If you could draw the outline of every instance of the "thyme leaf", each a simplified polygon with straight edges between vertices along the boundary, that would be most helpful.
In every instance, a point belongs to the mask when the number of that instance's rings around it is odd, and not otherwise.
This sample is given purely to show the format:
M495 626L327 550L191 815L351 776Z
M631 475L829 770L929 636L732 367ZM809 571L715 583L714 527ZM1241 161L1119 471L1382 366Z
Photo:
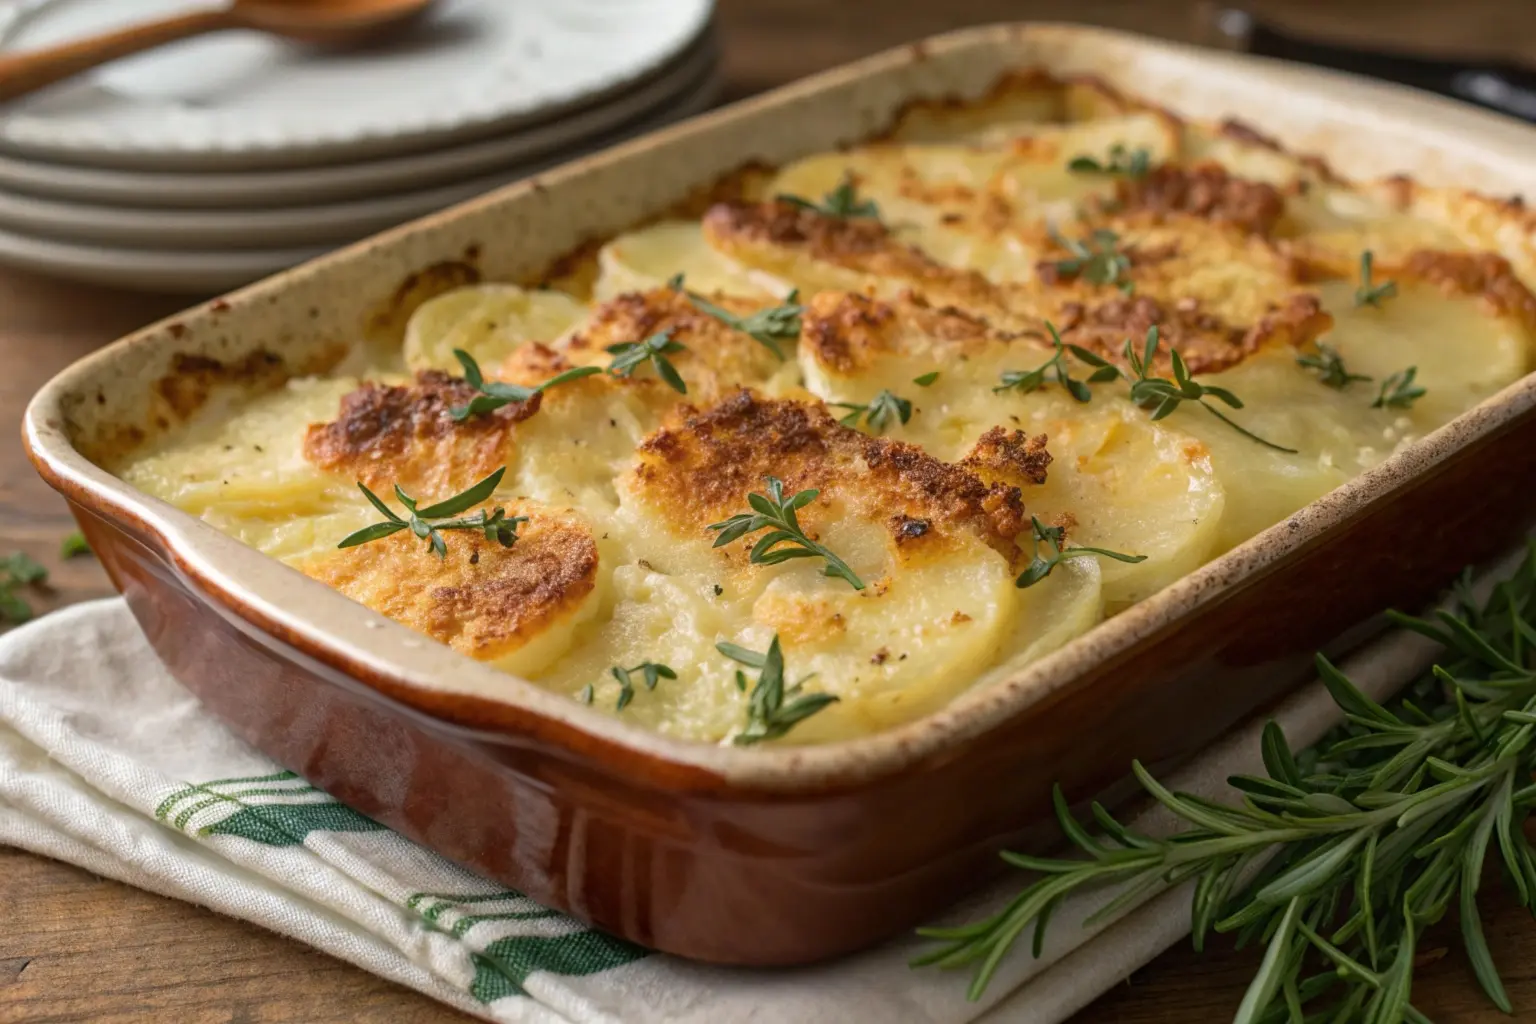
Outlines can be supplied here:
M784 661L779 639L776 633L766 653L758 653L731 643L717 643L716 648L726 657L758 670L759 674L748 700L747 724L732 740L736 745L749 745L783 736L795 725L839 700L835 695L824 693L802 693L802 687L809 677L786 689L784 681ZM745 690L746 682L745 673L736 671L737 688Z
M864 590L866 585L840 557L807 535L797 519L797 511L818 497L821 491L814 489L803 490L788 498L784 498L782 480L768 475L765 479L767 493L749 493L748 503L754 511L737 514L724 521L708 525L707 529L720 532L712 547L720 547L765 528L771 531L758 539L749 555L750 563L772 565L796 558L817 557L825 559L824 576L843 578L856 590Z
M1048 321L1045 325L1052 339L1054 351L1050 359L1034 369L1019 371L1004 371L1001 375L1000 384L992 389L995 393L1013 390L1026 394L1039 390L1049 379L1057 382L1079 403L1088 403L1092 397L1088 384L1118 379L1122 374L1116 367L1080 346L1065 346L1054 324ZM1071 376L1065 357L1068 350L1095 368L1086 383Z
M867 404L833 402L829 405L852 410L838 420L845 426L856 427L862 415L866 423L876 434L883 433L893 420L898 420L902 424L909 422L912 414L912 403L888 390L882 390Z
M1100 285L1114 285L1127 294L1134 292L1134 284L1129 277L1132 265L1128 252L1119 247L1120 238L1114 231L1102 228L1094 229L1085 240L1070 239L1060 235L1053 227L1049 233L1054 241L1069 252L1069 257L1052 263L1055 271L1063 277L1079 277L1088 283Z
M668 283L669 287L683 292L694 307L735 329L747 334L782 360L786 357L778 342L798 340L801 329L801 316L805 308L797 303L798 291L791 291L782 304L762 309L743 317L726 310L697 294L684 288L684 275L678 273Z
M1354 303L1356 307L1368 305L1380 308L1384 299L1397 296L1398 291L1396 281L1388 280L1376 285L1373 281L1373 254L1371 250L1363 250L1360 259L1360 284L1355 292Z
M663 664L647 661L628 669L616 665L611 667L610 673L620 685L620 689L616 704L616 709L621 711L634 699L633 673L641 672L643 684L648 691L654 690L660 678L675 680L678 676L674 670Z
M1095 555L1101 555L1125 563L1138 563L1146 560L1148 556L1127 554L1094 547L1064 546L1065 528L1060 526L1047 526L1037 517L1032 516L1033 544L1032 561L1016 580L1016 587L1021 588L1030 587L1044 579L1060 564L1067 559ZM1042 558L1040 554L1041 545L1045 546L1048 557Z
M1068 163L1068 169L1075 173L1090 173L1122 175L1134 179L1144 178L1150 170L1150 151L1142 146L1130 151L1123 144L1117 143L1111 146L1108 155L1108 159L1102 162L1086 154L1075 157Z
M518 525L528 522L527 517L519 516L508 518L504 508L498 506L488 512L483 509L471 517L452 518L491 497L507 469L502 467L459 494L422 509L397 483L394 488L395 496L407 511L409 517L401 517L361 481L356 484L372 505L385 517L384 521L355 531L340 542L337 548L348 548L378 540L406 530L427 543L427 547L441 558L446 558L446 545L440 531L475 530L506 548L511 548L518 538L516 531Z
M526 401L535 395L563 383L603 372L601 368L593 366L580 366L569 369L534 387L530 387L499 381L486 381L476 360L466 350L456 349L452 352L464 370L464 379L480 393L465 405L451 409L450 414L454 420L462 422L474 416L487 414L508 404Z
M1320 383L1335 390L1345 390L1353 382L1365 382L1374 379L1368 375L1349 373L1340 354L1335 349L1323 342L1317 342L1316 352L1297 355L1296 360L1297 364L1318 374Z
M662 331L637 342L624 342L609 346L605 349L614 357L607 371L615 376L630 377L639 366L649 362L659 377L681 395L687 393L686 385L676 369L667 356L685 350L684 346L674 341L670 331Z
M774 197L776 201L813 211L824 216L839 218L870 218L877 219L880 215L878 205L872 200L858 200L856 184L852 175L848 173L833 190L825 194L821 203L815 203L799 196L781 193Z
M1378 395L1372 404L1372 408L1409 408L1417 400L1427 393L1426 389L1415 384L1416 366L1411 366L1404 370L1393 373L1382 381Z

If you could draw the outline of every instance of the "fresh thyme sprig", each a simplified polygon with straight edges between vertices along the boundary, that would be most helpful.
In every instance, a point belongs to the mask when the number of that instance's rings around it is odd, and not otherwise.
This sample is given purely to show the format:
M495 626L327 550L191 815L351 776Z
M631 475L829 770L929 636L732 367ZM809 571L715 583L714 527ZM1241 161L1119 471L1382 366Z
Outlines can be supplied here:
M708 529L720 532L713 545L719 548L748 534L772 527L771 531L756 542L749 555L750 563L771 565L797 558L818 557L825 559L824 576L843 578L856 590L864 590L866 585L841 558L806 534L797 519L797 510L815 500L821 492L816 489L802 490L788 499L784 498L782 480L768 475L765 479L767 494L752 492L747 498L753 512L737 514L724 521L708 525Z
M385 516L385 521L358 530L344 538L337 546L347 548L378 540L406 530L427 542L427 546L441 558L446 558L446 546L440 532L446 530L473 530L509 549L517 540L516 526L529 520L522 516L508 518L500 505L489 512L483 509L475 515L462 518L451 518L484 501L495 491L506 471L503 467L461 493L425 508L418 508L418 502L405 493L397 483L394 488L396 497L409 513L409 519L400 517L360 480L357 485L373 506Z
M1304 368L1316 371L1320 382L1326 386L1338 390L1345 390L1353 382L1365 382L1373 380L1372 376L1351 373L1346 368L1340 353L1325 343L1317 342L1316 352L1296 355L1296 363Z
M1261 750L1268 777L1233 777L1242 804L1234 807L1167 790L1137 762L1132 769L1146 791L1187 825L1166 840L1129 830L1096 802L1090 808L1097 835L1073 816L1059 787L1053 801L1064 834L1087 858L1063 859L1004 853L1006 862L1041 875L996 916L961 927L921 930L939 945L913 963L975 970L970 996L977 999L1017 939L1031 928L1038 957L1051 911L1075 891L1111 885L1118 891L1084 925L1113 917L1159 889L1194 879L1192 912L1194 948L1200 950L1211 930L1267 944L1267 952L1234 1019L1241 1024L1280 1024L1287 1021L1425 1022L1409 1001L1418 938L1454 904L1473 971L1492 1002L1507 1013L1512 1009L1483 935L1475 898L1490 855L1501 859L1522 906L1536 907L1536 852L1523 829L1536 795L1536 552L1535 546L1515 576L1495 587L1489 601L1423 620L1393 613L1394 624L1429 637L1446 648L1438 664L1387 707L1366 696L1321 655L1316 660L1321 679L1346 720L1315 749L1294 755L1276 724L1265 726Z
M475 416L492 412L508 404L526 401L535 395L563 383L603 372L601 368L593 366L580 366L569 369L534 387L496 381L486 382L477 361L465 350L455 349L452 353L464 369L464 379L480 393L465 405L449 410L453 419L461 422Z
M1050 234L1053 240L1071 254L1068 258L1053 262L1056 272L1067 277L1078 277L1092 284L1117 286L1123 293L1130 294L1134 291L1134 283L1130 280L1131 262L1129 254L1119 247L1119 236L1113 231L1102 228L1094 229L1086 240L1068 239L1052 228Z
M1158 325L1148 327L1142 350L1138 352L1132 340L1126 339L1123 355L1134 376L1115 370L1131 382L1130 398L1135 404L1151 410L1151 420L1156 421L1168 416L1184 402L1192 401L1244 436L1266 447L1286 454L1296 454L1296 450L1273 443L1248 430L1224 414L1207 400L1213 398L1234 409L1243 409L1243 402L1227 389L1193 382L1181 354L1170 347L1169 352L1173 374L1172 379L1151 376L1150 372L1160 343ZM1096 354L1073 345L1072 353L1101 372L1114 365Z
M1425 388L1415 385L1416 366L1411 366L1404 370L1393 373L1383 380L1377 397L1372 404L1372 408L1409 408L1417 400L1427 393Z
M838 420L845 426L856 427L861 416L865 419L865 424L876 433L883 433L893 420L898 420L902 424L909 422L912 414L912 402L897 395L887 389L881 391L867 404L840 402L828 403L832 406L852 410Z
M828 217L845 218L879 218L879 208L873 200L859 201L854 177L848 173L834 189L824 195L822 202L818 204L796 195L781 193L774 197L776 201L813 211Z
M782 360L786 357L778 342L798 340L801 329L801 316L805 308L797 303L798 290L792 290L781 304L759 310L743 318L684 288L684 274L677 274L667 282L672 289L682 291L694 307L735 329L747 334Z
M612 345L605 350L615 357L608 368L608 372L616 376L630 377L638 367L647 361L651 363L659 377L681 395L687 393L686 385L676 369L667 356L685 350L684 346L673 340L671 331L662 331L637 342L625 342Z
M1383 300L1398 295L1396 281L1388 280L1376 285L1373 281L1373 254L1371 250L1363 250L1360 259L1360 284L1355 292L1354 303L1356 307L1368 305L1379 308Z
M1078 357L1096 367L1088 379L1089 384L1118 379L1121 375L1119 369L1077 345L1065 346L1054 324L1048 321L1044 323L1053 341L1054 352L1051 358L1035 369L1024 371L1006 371L1002 373L1000 385L993 388L994 393L1015 390L1027 394L1040 389L1048 379L1054 379L1079 403L1088 403L1091 399L1091 391L1084 381L1072 378L1065 357L1068 350Z
M27 621L33 617L33 610L29 602L17 592L18 588L45 583L48 577L48 569L23 552L14 552L0 559L0 622L15 624Z
M732 643L716 643L717 650L731 660L759 670L759 676L749 698L746 726L732 739L736 745L749 745L783 736L796 724L839 700L835 695L824 693L802 693L802 687L809 677L786 689L784 683L784 661L779 639L776 633L766 653L759 653ZM745 690L745 675L738 670L736 675L738 688Z
M1123 144L1118 143L1111 145L1107 160L1102 162L1086 154L1075 157L1068 163L1068 170L1077 173L1119 174L1134 179L1145 177L1150 169L1150 151L1142 146L1130 151Z
M1128 554L1095 547L1064 546L1065 528L1061 526L1047 526L1037 517L1031 516L1034 549L1031 564L1016 578L1016 587L1021 588L1030 587L1044 579L1060 564L1067 559L1095 555L1100 555L1126 563L1141 563L1149 556ZM1040 545L1044 544L1049 557L1041 558Z
M620 683L620 689L616 704L616 709L621 711L634 699L633 673L640 672L644 686L649 691L653 691L661 678L674 680L678 677L674 670L663 664L647 661L628 669L617 665L611 667L610 674Z

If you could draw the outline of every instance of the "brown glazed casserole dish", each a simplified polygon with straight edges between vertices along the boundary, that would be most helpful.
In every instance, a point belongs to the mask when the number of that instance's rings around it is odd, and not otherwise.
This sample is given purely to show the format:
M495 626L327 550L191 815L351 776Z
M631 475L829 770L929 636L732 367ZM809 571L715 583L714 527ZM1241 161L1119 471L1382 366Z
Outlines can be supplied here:
M968 692L938 714L873 737L818 747L760 749L687 743L637 729L436 646L103 471L85 456L136 443L219 392L323 367L362 333L391 330L420 298L470 279L536 281L558 257L664 211L754 159L772 164L877 134L915 98L975 98L1010 70L1094 75L1193 117L1245 116L1292 148L1316 152L1353 178L1402 172L1503 196L1536 187L1536 136L1529 128L1452 103L1352 78L1075 27L1031 24L966 31L892 51L654 134L369 240L143 330L74 365L43 389L25 414L25 440L40 474L67 497L86 535L169 669L245 739L350 805L472 869L624 938L667 952L725 964L784 965L841 955L920 922L990 875L1002 844L1028 842L1027 825L1048 815L1051 783L1082 799L1116 784L1133 756L1155 765L1188 756L1301 679L1313 649L1391 604L1415 605L1467 563L1499 552L1536 519L1536 374L1523 379L1390 460L998 685Z

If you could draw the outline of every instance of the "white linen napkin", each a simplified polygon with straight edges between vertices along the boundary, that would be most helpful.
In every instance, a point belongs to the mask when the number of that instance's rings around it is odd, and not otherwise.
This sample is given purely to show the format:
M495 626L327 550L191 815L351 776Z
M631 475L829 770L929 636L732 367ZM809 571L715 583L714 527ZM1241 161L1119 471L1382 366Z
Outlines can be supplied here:
M714 1024L797 1024L811 1020L876 1021L886 1024L1058 1024L1189 932L1188 893L1167 892L1090 932L1080 923L1114 893L1085 894L1056 912L1042 958L1033 961L1023 941L1001 968L983 1002L966 1002L966 973L908 968L908 960L928 946L911 936L825 966L777 970L724 969L655 954L597 932L448 862L333 800L235 738L161 667L121 599L106 599L58 611L0 638L0 841L72 863L96 873L269 927L482 1018L495 1021ZM1384 697L1425 668L1435 648L1418 636L1395 632L1355 656L1342 666L1365 692ZM1221 800L1232 796L1224 780L1233 773L1262 774L1258 722L1238 730L1170 781L1174 788ZM1322 686L1313 684L1282 705L1275 714L1294 748L1312 744L1338 717ZM1023 883L1017 876L957 907L942 924L972 920L1001 906ZM1154 809L1131 823L1152 835L1167 834L1172 820ZM1514 557L1484 577L1485 588L1516 565Z

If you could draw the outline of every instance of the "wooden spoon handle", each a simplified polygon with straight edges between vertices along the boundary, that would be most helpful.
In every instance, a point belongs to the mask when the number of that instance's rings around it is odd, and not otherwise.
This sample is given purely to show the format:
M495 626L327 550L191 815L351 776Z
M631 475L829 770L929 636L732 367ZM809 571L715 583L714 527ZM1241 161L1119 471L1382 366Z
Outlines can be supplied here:
M12 99L107 62L184 38L240 26L241 22L230 7L191 12L48 48L0 57L0 101Z

